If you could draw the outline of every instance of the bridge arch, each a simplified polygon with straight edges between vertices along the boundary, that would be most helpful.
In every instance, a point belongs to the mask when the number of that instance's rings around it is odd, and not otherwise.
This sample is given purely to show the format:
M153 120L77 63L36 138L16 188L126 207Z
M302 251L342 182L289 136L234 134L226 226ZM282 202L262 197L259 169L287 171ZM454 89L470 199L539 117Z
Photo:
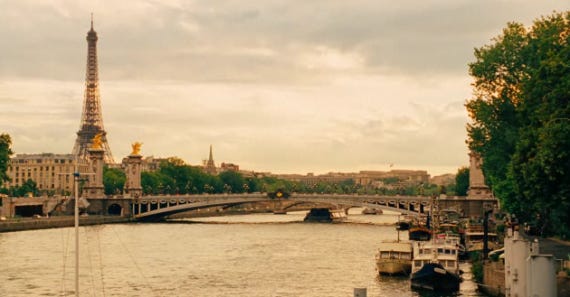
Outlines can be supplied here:
M263 193L247 193L243 194L214 194L180 195L175 198L171 196L147 196L134 200L132 206L132 212L135 218L141 220L160 220L166 217L174 214L197 209L222 206L220 207L225 207L248 203L267 202L272 202L279 201ZM280 198L295 204L328 204L339 208L362 207L400 212L404 214L416 214L424 212L426 206L430 206L430 197L406 196L355 195L343 194L303 194L291 193L288 198Z
M107 209L107 214L110 215L114 216L118 216L122 215L123 209L119 204L114 203L110 205L109 205Z

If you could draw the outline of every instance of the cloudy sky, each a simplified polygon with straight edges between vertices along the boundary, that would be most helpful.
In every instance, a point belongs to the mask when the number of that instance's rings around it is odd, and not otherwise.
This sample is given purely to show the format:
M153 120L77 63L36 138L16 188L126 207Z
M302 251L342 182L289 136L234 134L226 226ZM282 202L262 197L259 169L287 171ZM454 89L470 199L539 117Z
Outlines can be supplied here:
M87 48L85 39L92 11L98 38L100 85L104 122L113 155L118 160L130 153L130 143L143 141L142 154L156 157L179 156L191 164L200 164L208 154L209 145L213 144L216 163L233 162L245 169L286 173L373 170L406 169L423 169L433 175L456 172L458 167L468 164L465 125L469 121L463 104L472 94L467 64L473 61L473 49L488 44L511 20L529 25L539 16L570 9L570 2L557 0L410 0L394 1L388 0L242 1L124 0L120 1L30 0L0 0L0 132L11 134L15 153L70 153L79 127L83 97Z

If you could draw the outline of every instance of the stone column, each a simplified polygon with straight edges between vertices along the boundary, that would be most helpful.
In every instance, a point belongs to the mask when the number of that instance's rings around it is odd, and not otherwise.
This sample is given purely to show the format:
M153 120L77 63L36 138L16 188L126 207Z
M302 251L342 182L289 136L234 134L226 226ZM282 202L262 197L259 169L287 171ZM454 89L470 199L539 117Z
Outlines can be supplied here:
M142 160L142 156L137 154L132 154L127 157L125 171L126 175L125 192L125 196L135 198L142 196L141 177Z
M484 177L481 167L482 163L481 157L472 152L469 154L470 158L469 181L469 188L467 194L468 198L492 198L492 194L488 186L485 184Z
M104 157L105 151L99 148L88 148L89 158L89 167L91 172L89 172L87 185L83 187L83 197L88 198L103 198L105 197L104 193L103 176Z

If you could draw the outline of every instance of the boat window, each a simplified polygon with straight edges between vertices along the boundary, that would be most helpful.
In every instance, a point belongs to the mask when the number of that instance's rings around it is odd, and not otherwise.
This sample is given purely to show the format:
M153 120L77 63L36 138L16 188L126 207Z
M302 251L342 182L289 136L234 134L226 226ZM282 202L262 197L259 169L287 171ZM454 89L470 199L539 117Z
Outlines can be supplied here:
M437 251L439 253L443 253L443 249L442 248L438 248Z
M455 261L451 260L448 260L447 263L447 267L455 267Z
M403 259L410 260L411 258L411 254L409 253L402 253L401 255L401 259Z
M456 254L456 250L451 250L452 255L455 255Z
M381 258L386 259L390 258L389 257L389 252L381 252Z
M449 254L452 252L448 249L445 249L444 252L445 254Z
M483 239L483 235L469 235L468 238L468 240L473 241L482 241Z

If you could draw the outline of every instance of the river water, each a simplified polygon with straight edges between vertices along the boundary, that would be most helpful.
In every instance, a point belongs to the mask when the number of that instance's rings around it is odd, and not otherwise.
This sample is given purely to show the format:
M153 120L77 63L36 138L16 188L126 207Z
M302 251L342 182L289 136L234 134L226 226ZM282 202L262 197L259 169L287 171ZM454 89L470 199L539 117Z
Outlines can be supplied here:
M396 239L398 235L394 227L385 225L396 221L398 216L390 215L371 216L358 214L358 210L351 210L347 222L335 224L302 223L305 212L290 213L286 215L260 214L195 219L173 223L100 225L80 228L80 296L249 296L291 296L340 296L353 297L353 288L366 287L369 296L441 296L411 290L408 278L378 277L375 268L374 256L379 242L383 240ZM74 230L69 228L0 233L0 296L72 296L74 292ZM460 292L451 296L481 296L470 279L469 264L465 263L461 267L465 272ZM403 231L399 236L408 237Z

